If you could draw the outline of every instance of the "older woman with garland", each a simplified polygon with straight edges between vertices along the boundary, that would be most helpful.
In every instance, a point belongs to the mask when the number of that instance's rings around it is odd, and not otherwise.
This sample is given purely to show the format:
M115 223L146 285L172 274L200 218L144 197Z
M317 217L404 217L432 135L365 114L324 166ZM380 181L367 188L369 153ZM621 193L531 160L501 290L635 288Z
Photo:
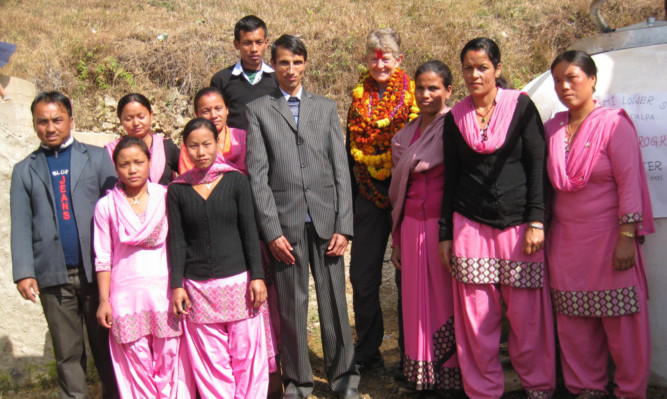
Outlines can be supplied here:
M456 346L466 394L472 398L501 398L504 390L504 376L498 352L504 305L510 325L508 348L511 362L530 398L550 398L555 390L555 350L552 309L544 256L545 166L546 151L542 124L538 111L528 96L518 91L506 89L501 74L500 50L492 39L476 38L467 43L460 54L464 82L470 95L457 104L445 118L443 137L445 173L440 229L440 255L443 263L451 270L454 280L453 284Z
M450 110L446 103L452 92L452 75L450 69L440 61L429 61L418 68L415 75L415 97L421 112L419 117L406 125L392 140L392 154L393 160L392 179L389 191L392 207L394 249L392 255L393 265L403 273L401 282L405 348L404 373L409 383L418 391L451 390L461 391L462 385L454 337L454 323L451 273L441 264L438 254L438 222L440 218L444 178L442 135L445 116Z
M136 93L130 93L120 99L117 108L117 115L127 135L141 139L146 143L151 155L151 167L149 177L149 182L168 185L178 172L179 150L171 139L166 139L161 136L151 132L151 126L153 115L152 107L149 101L144 95ZM105 145L111 157L113 157L114 149L119 142L120 138Z
M382 268L385 250L392 227L390 204L388 193L391 177L392 160L391 153L391 141L395 133L402 129L407 122L417 117L418 109L415 105L414 84L409 77L399 66L404 57L400 52L400 35L390 28L372 30L367 37L365 60L368 68L353 91L353 99L348 115L347 145L351 171L354 201L354 239L351 250L350 277L353 288L353 304L357 337L355 352L357 365L362 373L369 370L383 366L383 359L379 350L384 334L383 318L379 298L379 291L382 279ZM402 358L402 323L399 319L399 344ZM396 271L396 282L400 289L400 271ZM400 312L400 296L399 292L399 316Z
M651 352L646 279L640 237L654 232L651 204L636 130L625 111L601 107L593 98L597 76L597 68L591 56L581 51L566 51L553 61L551 68L556 94L568 110L557 114L545 124L549 153L547 168L554 189L552 222L550 227L547 253L561 354L563 375L567 389L582 399L607 397L608 375L606 368L610 352L615 364L615 398L646 398Z

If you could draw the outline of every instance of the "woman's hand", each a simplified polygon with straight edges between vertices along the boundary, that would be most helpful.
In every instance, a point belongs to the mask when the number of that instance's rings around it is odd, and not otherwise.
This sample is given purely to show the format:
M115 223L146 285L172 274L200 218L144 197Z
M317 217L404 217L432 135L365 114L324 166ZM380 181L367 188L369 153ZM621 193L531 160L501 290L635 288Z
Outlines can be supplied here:
M543 248L544 244L544 230L532 227L529 226L525 233L523 246L523 250L524 254L529 255L535 254Z
M627 237L620 235L614 250L613 259L612 265L614 269L621 271L627 270L631 268L635 265L635 253L634 238Z
M104 300L100 302L97 312L97 315L96 315L99 325L108 329L112 328L112 308L108 300Z
M392 250L391 261L394 266L396 270L401 270L401 248L399 247L392 247Z
M439 244L439 253L440 259L442 264L446 266L449 272L453 274L452 269L452 254L453 240L448 240L446 241L441 241Z
M185 289L181 287L177 288L174 288L172 292L172 309L173 313L177 316L184 315L188 315L188 310L191 306L191 303Z
M261 304L265 302L267 298L267 290L264 281L261 279L256 279L250 281L249 288L249 293L250 301L252 302L255 309L260 308Z

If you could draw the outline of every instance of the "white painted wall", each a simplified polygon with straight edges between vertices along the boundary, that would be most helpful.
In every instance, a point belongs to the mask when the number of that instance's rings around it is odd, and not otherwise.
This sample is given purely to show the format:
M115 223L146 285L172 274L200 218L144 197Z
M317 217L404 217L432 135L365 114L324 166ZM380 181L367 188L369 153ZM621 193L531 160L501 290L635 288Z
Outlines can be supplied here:
M598 54L593 56L599 70L596 93L601 96L609 94L628 94L640 92L667 92L667 81L664 68L667 63L667 44L620 50ZM647 237L644 249L650 298L649 303L652 343L651 383L667 387L667 288L667 218L656 220L656 233ZM554 91L551 76L548 71L528 84L524 89L531 97L538 108L544 121L548 120L554 113L565 109L559 101Z

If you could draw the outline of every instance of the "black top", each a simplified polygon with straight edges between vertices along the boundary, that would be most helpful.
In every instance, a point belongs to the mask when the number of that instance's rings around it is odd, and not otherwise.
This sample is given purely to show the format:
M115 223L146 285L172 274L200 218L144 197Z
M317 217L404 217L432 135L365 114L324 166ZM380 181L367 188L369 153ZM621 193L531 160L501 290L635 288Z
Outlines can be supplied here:
M245 130L247 129L247 122L245 116L245 110L246 104L265 95L274 93L278 86L277 79L275 73L259 72L263 74L261 79L257 84L253 85L244 78L242 73L234 77L231 73L235 65L233 65L216 73L211 79L210 85L218 88L223 92L224 100L229 110L227 121L228 126Z
M248 179L238 171L225 174L210 194L206 201L189 184L172 184L168 187L167 204L169 227L168 244L171 272L171 288L182 287L182 277L199 281L215 278L224 278L249 270L251 279L263 279L258 231L255 221L252 196Z
M545 209L546 151L543 126L539 113L533 103L527 95L521 94L509 128L505 143L493 154L480 154L471 149L463 138L451 112L445 116L443 137L445 174L444 191L439 236L440 241L451 240L453 212L457 212L469 219L500 229L532 221L543 222Z
M157 183L167 186L173 179L173 174L178 172L178 167L180 152L179 148L177 147L171 139L164 139L165 163L165 168L163 173L160 179Z

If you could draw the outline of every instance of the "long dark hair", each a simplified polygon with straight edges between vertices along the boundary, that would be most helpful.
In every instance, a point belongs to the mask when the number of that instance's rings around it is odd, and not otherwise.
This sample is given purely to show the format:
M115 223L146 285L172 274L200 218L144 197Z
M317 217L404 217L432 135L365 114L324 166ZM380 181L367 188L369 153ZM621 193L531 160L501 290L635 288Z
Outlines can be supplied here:
M197 113L198 103L201 98L205 95L210 94L216 94L220 96L225 104L225 106L227 106L225 102L223 93L222 92L219 88L212 86L211 86L199 90L195 95L193 102L194 108L194 112Z
M589 78L594 76L597 80L597 74L598 70L594 60L588 53L577 50L568 50L557 56L552 63L550 68L552 75L556 66L563 61L570 63L580 68Z
M113 152L112 156L114 164L116 164L118 156L121 151L127 148L134 146L138 147L147 157L150 161L151 157L150 152L146 144L142 139L127 135L122 137L116 146Z
M431 60L419 66L415 73L414 80L416 81L419 76L424 73L428 72L432 72L439 76L442 79L444 87L446 88L452 85L453 80L451 70L446 64L441 61L437 60Z
M189 121L185 126L182 132L182 137L183 143L186 143L188 136L195 130L201 128L206 128L211 131L216 141L217 141L218 137L218 132L216 127L214 123L209 120L202 117L198 117Z
M501 62L501 54L498 46L491 38L474 38L465 44L460 54L460 60L462 64L466 53L469 51L477 51L481 50L485 52L495 69L497 69ZM497 87L504 88L510 88L510 85L501 75L495 79Z
M122 112L127 104L134 102L138 103L145 107L151 114L152 112L152 108L150 102L144 95L137 93L131 93L122 97L119 101L117 107L117 118L121 119Z

